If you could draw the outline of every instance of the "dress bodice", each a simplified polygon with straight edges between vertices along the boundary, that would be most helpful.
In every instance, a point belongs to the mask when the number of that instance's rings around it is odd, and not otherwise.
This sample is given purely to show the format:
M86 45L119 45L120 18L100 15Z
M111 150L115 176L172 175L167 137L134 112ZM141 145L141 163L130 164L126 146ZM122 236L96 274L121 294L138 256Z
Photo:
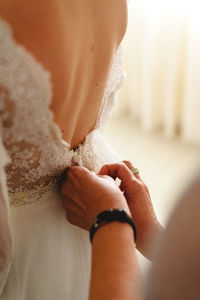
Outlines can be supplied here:
M92 141L95 135L98 134L101 127L105 120L114 100L114 93L121 84L123 75L122 65L121 61L122 51L120 46L116 52L102 102L101 109L95 127L87 136L84 142L74 150L70 150L70 145L63 140L61 130L53 121L53 115L49 108L52 97L52 90L50 78L50 73L37 61L33 55L15 41L10 28L4 21L0 20L0 119L2 139L6 150L11 160L10 164L6 168L8 187L11 201L11 205L19 206L40 198L40 193L43 191L57 188L57 182L65 168L74 164L83 165L92 170L98 171L99 165L99 159L92 146ZM20 192L24 196L24 192L29 194L28 198L19 197Z

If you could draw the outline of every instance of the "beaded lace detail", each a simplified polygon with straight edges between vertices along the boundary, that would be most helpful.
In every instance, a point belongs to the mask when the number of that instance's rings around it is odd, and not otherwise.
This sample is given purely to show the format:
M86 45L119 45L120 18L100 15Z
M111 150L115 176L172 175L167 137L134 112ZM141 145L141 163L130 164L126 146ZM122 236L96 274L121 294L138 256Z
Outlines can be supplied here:
M112 105L113 93L119 86L122 80L123 74L121 59L122 58L121 47L118 48L114 59L112 68L104 94L102 107L94 130L88 134L84 143L74 150L69 150L70 145L62 140L62 136L60 128L53 121L53 115L49 108L52 96L52 92L50 79L50 75L34 57L34 56L14 41L10 28L4 21L0 20L0 119L3 127L2 136L7 152L12 161L6 169L7 177L8 189L10 196L10 204L13 206L18 206L38 201L42 194L50 191L57 192L57 183L65 168L75 163L80 165L84 165L90 169L96 170L99 168L98 161L98 157L94 152L92 145L92 139L95 132L105 120L109 109Z

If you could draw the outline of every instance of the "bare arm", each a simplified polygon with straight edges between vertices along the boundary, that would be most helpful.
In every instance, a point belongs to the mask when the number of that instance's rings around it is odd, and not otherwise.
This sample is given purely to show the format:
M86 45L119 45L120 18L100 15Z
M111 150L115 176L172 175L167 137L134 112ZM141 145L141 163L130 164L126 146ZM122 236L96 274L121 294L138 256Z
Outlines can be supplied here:
M154 263L147 282L146 294L144 299L153 300L171 300L200 299L200 290L199 286L200 270L200 257L199 253L200 245L200 232L199 219L200 203L199 199L200 195L200 179L198 179L194 185L188 191L178 205L172 216L155 255ZM135 250L133 242L132 229L126 224L122 224L115 222L101 227L96 233L93 241L92 250L93 254L90 296L90 300L107 299L142 299L140 285L140 272L135 254ZM90 173L82 168L75 168L73 172L72 168L63 189L63 194L65 197L63 206L67 211L69 221L73 224L88 230L94 217L102 210L110 208L122 208L126 210L130 213L124 202L125 198L119 192L113 182L106 176L102 178ZM145 235L152 236L152 232L147 233L146 229L157 221L154 213L150 204L150 199L144 195L144 190L145 186L140 182L140 178L135 179L127 169L118 165L111 165L105 167L102 173L121 178L124 185L122 187L126 194L130 209L135 215L135 221L138 232L141 236L139 240L143 248L144 242L150 239ZM158 223L157 231L163 231ZM130 199L131 194L134 198Z
M134 244L133 231L129 224L122 224L117 222L113 222L102 227L95 234L92 247L92 268L90 292L90 300L113 300L111 299L120 300L137 300L141 299L140 294L140 271L136 255L135 245Z
M98 229L94 236L92 247L92 270L91 279L90 300L107 299L112 300L127 300L131 299L136 300L140 299L140 271L136 256L133 231L129 224L122 224L117 222L113 222ZM63 208L66 209L66 215L69 222L84 229L89 230L96 216L103 211L112 208L123 208L130 216L130 212L125 198L113 179L108 176L99 176L90 172L86 169L78 167L71 167L67 174L67 179L62 186L62 192L64 197Z
M112 164L103 166L99 174L104 175L108 175L115 179L116 178L121 179L120 189L122 190L127 202L133 219L137 229L137 248L143 255L152 260L152 253L151 244L154 239L160 237L163 233L163 229L158 220L154 211L153 206L148 188L143 181L139 173L133 175L130 169L134 167L130 161L125 161L121 163Z
M161 227L156 218L148 191L146 187L138 176L133 175L125 164L106 165L101 171L99 176L90 172L86 168L76 167L69 168L66 180L62 185L62 193L64 197L63 207L66 211L66 216L69 222L84 229L89 230L96 216L103 211L112 208L122 208L130 215L132 214L138 233L137 239L138 247L146 256L151 256L145 243L149 243L154 231L160 231ZM140 281L141 277L136 255L132 229L129 224L121 224L117 222L104 225L95 234L92 247L92 268L90 292L90 300L107 299L127 300L131 299L136 300L141 299ZM121 179L121 192L114 179L117 177Z

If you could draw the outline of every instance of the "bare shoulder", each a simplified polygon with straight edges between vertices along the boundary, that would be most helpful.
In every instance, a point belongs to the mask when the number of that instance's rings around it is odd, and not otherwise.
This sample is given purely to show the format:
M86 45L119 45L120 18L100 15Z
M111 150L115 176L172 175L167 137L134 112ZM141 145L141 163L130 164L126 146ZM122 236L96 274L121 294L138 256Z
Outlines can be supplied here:
M85 1L79 0L67 0L63 1L51 0L42 0L38 1L32 0L0 0L0 17L1 17L10 24L14 32L16 39L23 43L28 45L32 43L32 38L36 42L43 41L45 37L47 38L48 34L56 31L57 33L62 27L62 31L66 28L72 32L83 22L85 24L88 19L91 26L86 26L87 31L92 33L97 31L102 33L105 38L108 34L109 39L121 41L126 31L127 25L127 0L95 0L97 1L89 0ZM31 40L29 40L31 35Z
M109 1L105 0L103 0L98 1L94 1L96 2L95 9L97 13L101 7L104 10L103 15L108 17L103 20L107 20L107 21L110 25L113 24L113 32L117 31L115 30L117 29L121 36L121 38L123 37L126 31L127 25L128 15L127 10L127 0L111 0ZM107 24L105 24L106 26L107 28Z
M49 1L49 6L48 1L44 0L39 1L29 0L28 1L24 0L8 0L10 1L4 0L0 0L0 17L1 17L10 24L13 30L17 35L21 34L22 36L28 32L29 32L29 36L31 31L38 29L43 21L44 22L50 11L51 3L53 1ZM37 24L39 26L34 26Z

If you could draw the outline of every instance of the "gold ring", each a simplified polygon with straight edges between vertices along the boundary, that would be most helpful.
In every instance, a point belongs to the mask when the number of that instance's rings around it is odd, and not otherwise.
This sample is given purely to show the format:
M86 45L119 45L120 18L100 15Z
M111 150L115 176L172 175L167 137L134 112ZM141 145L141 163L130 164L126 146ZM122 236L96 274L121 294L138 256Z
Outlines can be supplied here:
M139 170L136 168L130 168L130 170L132 173L134 175L139 173Z

